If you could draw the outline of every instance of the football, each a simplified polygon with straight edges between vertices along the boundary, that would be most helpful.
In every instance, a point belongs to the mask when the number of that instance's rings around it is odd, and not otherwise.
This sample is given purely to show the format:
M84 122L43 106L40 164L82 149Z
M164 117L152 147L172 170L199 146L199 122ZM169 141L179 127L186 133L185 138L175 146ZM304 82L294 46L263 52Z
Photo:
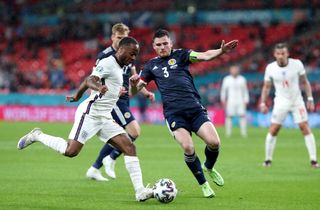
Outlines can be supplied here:
M164 203L168 203L172 202L175 198L177 194L177 190L174 182L171 180L167 178L162 178L157 181L153 187L154 195L154 196L159 202Z

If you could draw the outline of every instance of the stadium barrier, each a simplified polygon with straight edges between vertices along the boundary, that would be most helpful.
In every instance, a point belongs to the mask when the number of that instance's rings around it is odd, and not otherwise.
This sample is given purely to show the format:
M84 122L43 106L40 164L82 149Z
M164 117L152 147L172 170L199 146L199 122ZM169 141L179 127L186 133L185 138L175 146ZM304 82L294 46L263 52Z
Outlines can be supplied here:
M37 106L15 105L0 105L0 120L7 121L19 121L42 122L73 122L76 109L76 106ZM247 111L247 120L249 125L256 127L270 127L270 121L271 113L265 114L260 113L252 111ZM149 107L146 112L146 117L145 122L148 123L164 124L164 119L161 105L154 107ZM224 110L220 108L212 107L208 107L208 114L213 123L218 126L223 126L225 117ZM309 113L309 123L311 127L316 128L320 128L320 113ZM291 128L298 127L294 123L291 115L289 115L282 126ZM141 122L142 118L138 107L132 107L132 112L136 119ZM238 120L235 117L234 121L236 126L238 124Z
M28 121L51 122L73 122L75 113L77 106L37 106L15 105L2 105L0 108L0 120L9 121ZM146 112L146 122L151 123L157 123L159 124L164 123L163 111L161 107L157 106L148 108ZM212 107L208 109L208 113L211 119L218 125L223 125L224 121L224 115L223 110ZM141 121L142 117L139 111L139 107L132 107L131 111L137 120Z

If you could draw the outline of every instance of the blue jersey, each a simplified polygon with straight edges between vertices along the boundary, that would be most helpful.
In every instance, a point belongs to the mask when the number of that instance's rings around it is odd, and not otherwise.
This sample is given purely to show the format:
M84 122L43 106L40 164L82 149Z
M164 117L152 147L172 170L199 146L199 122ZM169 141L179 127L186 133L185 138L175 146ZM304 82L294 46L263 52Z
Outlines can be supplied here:
M100 60L103 60L101 59L111 56L109 55L113 55L117 52L116 51L112 46L110 46L98 54L96 62L96 66L98 64ZM129 89L129 79L131 72L131 64L128 66L124 66L123 69L123 85L128 92ZM126 104L128 107L129 105L129 94L127 93L121 96L120 96L118 101L117 104L119 103Z
M202 108L200 96L194 85L193 78L189 70L189 65L191 64L190 57L191 50L181 49L176 49L171 52L170 56L164 58L158 57L150 60L144 67L140 75L142 80L147 83L154 80L161 94L163 104L164 114L166 118L172 114L182 114L187 111L197 108Z

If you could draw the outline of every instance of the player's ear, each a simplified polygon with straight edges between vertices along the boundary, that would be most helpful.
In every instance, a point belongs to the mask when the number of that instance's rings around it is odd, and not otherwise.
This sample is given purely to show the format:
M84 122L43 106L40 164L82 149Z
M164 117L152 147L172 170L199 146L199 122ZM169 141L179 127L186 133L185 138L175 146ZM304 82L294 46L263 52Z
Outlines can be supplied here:
M170 48L174 47L173 46L173 43L171 39L168 40L170 40L169 43Z

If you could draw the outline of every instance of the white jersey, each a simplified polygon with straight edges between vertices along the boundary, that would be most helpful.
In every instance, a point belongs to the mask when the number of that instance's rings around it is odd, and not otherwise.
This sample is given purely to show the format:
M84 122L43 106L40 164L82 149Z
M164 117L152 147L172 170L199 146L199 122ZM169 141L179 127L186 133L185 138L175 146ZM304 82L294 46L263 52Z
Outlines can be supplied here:
M231 75L227 75L223 80L221 90L221 96L220 94L221 101L227 102L227 106L229 104L239 105L243 105L249 102L249 95L247 87L246 79L243 76L239 75L235 77Z
M122 87L123 83L123 70L116 60L114 56L109 56L109 57L102 59L94 69L91 75L97 76L101 79L101 83L106 85L108 89L104 96L97 91L92 90L90 96L84 101L80 105L81 109L91 116L112 118L111 112L119 98L119 92Z
M264 80L267 81L273 82L275 89L275 100L274 98L275 103L295 104L302 100L301 90L299 84L299 77L305 74L306 72L302 63L300 60L296 59L289 58L287 66L283 67L279 66L276 61L273 62L267 65L265 73Z

